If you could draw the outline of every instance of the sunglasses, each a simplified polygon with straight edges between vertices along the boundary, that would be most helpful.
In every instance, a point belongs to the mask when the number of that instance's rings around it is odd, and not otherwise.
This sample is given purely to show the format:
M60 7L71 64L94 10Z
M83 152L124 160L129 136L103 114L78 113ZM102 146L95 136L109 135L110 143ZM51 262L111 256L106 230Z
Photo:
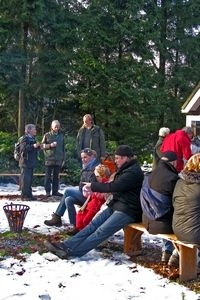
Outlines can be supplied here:
M89 156L93 155L93 151L89 148L86 148L82 150L81 153L84 153L89 155Z

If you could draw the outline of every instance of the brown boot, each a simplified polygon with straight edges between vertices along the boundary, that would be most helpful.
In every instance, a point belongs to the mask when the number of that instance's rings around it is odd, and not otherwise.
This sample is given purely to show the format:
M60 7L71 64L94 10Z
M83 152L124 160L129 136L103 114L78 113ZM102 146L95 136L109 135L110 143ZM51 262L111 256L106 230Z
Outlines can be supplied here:
M54 213L52 215L52 219L48 220L46 220L45 219L44 224L48 226L52 226L61 227L62 225L61 216L58 215Z

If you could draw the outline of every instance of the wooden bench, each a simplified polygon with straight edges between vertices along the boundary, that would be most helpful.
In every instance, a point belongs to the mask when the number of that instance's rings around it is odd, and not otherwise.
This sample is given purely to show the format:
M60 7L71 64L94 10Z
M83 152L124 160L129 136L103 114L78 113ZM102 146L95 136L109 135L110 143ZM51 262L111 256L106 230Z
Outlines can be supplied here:
M192 244L188 244L180 241L177 238L174 234L158 234L154 236L156 236L163 239L171 241L176 249L178 250L179 256L179 276L180 280L185 281L193 280L197 278L197 249L199 245ZM134 223L127 225L124 229L124 251L127 255L132 256L141 254L142 248L141 237L143 233L149 234L142 223Z
M3 177L9 177L13 180L14 180L16 184L19 184L19 179L21 174L19 173L0 173L0 178ZM34 173L33 176L36 177L41 177L43 176L44 178L45 174L46 173ZM60 178L61 177L68 176L68 174L66 173L59 173Z

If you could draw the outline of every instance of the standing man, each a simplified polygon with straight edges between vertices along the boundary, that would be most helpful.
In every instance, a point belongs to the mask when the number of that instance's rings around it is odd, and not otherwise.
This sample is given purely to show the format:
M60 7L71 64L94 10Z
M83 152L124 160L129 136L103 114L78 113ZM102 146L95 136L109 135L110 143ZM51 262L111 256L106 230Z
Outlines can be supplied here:
M33 170L37 165L38 159L37 160L38 151L40 148L40 143L36 142L35 135L36 137L36 126L33 124L27 124L25 127L25 134L20 140L20 153L21 153L19 161L19 166L21 170L20 180L21 194L21 199L25 201L33 201L38 199L34 197L33 198L32 192Z
M105 138L103 130L98 126L93 123L93 120L91 115L90 114L86 114L83 118L83 124L79 130L77 136L77 147L78 157L80 158L81 149L82 150L86 148L89 148L96 151L97 155L97 159L102 162L105 159L106 153Z
M158 139L155 145L153 155L153 165L152 169L155 169L158 164L159 161L162 156L162 154L160 150L162 144L166 136L170 133L170 129L166 127L163 127L159 129L158 138Z
M54 120L51 124L51 128L50 132L46 133L43 138L42 141L42 145L44 153L45 159L45 178L44 185L47 197L51 196L51 190L53 196L62 196L62 194L58 192L59 186L59 174L62 166L65 160L65 153L64 134L61 132L60 127L60 123L58 120ZM51 179L52 175L54 177Z

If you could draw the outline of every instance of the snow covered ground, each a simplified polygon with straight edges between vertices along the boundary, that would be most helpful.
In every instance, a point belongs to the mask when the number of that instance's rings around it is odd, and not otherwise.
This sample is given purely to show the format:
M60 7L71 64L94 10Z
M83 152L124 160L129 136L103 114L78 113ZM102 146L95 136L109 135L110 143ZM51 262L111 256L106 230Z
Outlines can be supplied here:
M8 257L4 260L0 261L0 300L36 300L40 299L47 300L79 300L83 299L92 300L100 300L104 299L115 300L130 300L134 299L147 300L167 300L171 299L182 300L200 300L200 294L191 291L187 288L155 274L153 270L145 268L130 261L128 256L120 252L114 252L112 258L103 258L100 251L93 250L83 257L69 260L61 260L49 252L41 255L37 252L33 254L26 254L26 261L20 261L12 257ZM47 202L36 201L32 202L22 202L29 205L30 209L25 219L24 226L41 233L50 234L63 229L50 228L43 224L45 219L50 217L57 207L58 202ZM3 206L12 202L3 197L0 201L0 233L9 230L8 222L5 214L3 210ZM18 190L18 186L13 184L0 185L0 196L4 195L21 194ZM123 242L123 233L121 230L111 239L118 242ZM34 196L45 193L43 187L34 187ZM67 212L63 219L68 223ZM61 186L61 193L66 186ZM144 237L147 239L151 242L150 237ZM20 200L16 203L22 203Z

